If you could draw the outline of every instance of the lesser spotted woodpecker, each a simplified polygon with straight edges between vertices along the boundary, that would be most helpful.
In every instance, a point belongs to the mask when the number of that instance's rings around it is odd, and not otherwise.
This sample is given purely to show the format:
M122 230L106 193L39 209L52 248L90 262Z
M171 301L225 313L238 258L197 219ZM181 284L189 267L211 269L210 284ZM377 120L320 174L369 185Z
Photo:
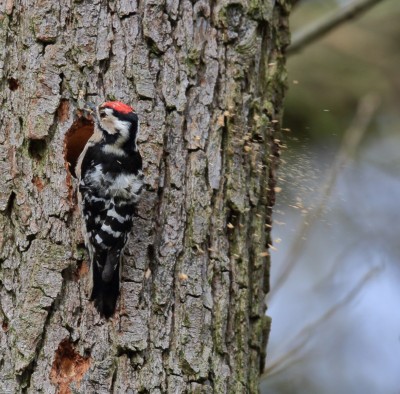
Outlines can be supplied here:
M142 159L137 147L137 136L139 128L138 116L130 106L117 101L107 101L94 110L95 125L94 133L87 143L78 160L76 171L79 181L79 203L84 222L83 229L84 236L90 259L91 287L91 298L100 314L108 318L114 313L119 293L121 262L123 253L132 225L133 216L143 185Z

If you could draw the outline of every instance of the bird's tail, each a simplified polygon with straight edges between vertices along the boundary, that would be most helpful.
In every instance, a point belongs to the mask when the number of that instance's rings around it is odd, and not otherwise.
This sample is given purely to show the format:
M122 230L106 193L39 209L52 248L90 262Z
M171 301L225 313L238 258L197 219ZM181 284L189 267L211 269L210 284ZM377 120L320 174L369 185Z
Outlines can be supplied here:
M90 299L95 302L94 304L100 315L108 319L112 316L115 310L119 294L120 280L120 254L112 251L104 252L100 254L95 254L91 267L92 275L92 291Z

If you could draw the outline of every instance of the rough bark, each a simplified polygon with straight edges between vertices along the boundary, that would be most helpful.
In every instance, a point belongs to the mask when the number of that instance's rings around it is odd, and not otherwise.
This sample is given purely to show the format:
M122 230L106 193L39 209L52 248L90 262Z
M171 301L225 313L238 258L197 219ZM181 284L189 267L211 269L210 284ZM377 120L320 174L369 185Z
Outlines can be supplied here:
M0 3L0 76L1 86L0 181L0 393L234 393L257 392L259 371L262 367L269 326L263 302L268 289L269 258L267 254L279 143L276 132L281 110L284 87L284 48L288 43L287 16L290 2L284 0L186 1L95 1L7 0ZM95 102L116 98L133 105L141 118L140 150L143 156L147 188L140 205L125 258L120 302L116 316L108 322L101 319L88 299L87 255L82 243L81 224L76 202L76 180L72 177L65 159L65 145L69 130L90 125L79 110L82 100L96 93Z

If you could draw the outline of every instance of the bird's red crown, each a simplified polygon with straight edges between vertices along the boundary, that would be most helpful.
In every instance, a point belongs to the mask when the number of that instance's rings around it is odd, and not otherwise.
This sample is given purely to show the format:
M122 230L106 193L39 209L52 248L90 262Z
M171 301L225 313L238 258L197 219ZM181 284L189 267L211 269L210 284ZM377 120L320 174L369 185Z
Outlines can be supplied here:
M132 113L130 112L134 112L134 109L130 106L121 102L117 101L109 101L104 103L99 107L104 108L111 108L118 112L125 114Z

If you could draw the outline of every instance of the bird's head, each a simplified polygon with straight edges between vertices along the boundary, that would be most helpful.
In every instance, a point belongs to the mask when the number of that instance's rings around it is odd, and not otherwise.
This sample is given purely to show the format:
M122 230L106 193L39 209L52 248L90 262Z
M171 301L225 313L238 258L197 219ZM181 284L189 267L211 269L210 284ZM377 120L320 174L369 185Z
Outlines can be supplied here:
M136 150L136 142L138 131L138 117L131 106L118 101L107 101L96 108L97 122L100 130L106 143L115 146L115 148L124 149L124 150L131 149Z

